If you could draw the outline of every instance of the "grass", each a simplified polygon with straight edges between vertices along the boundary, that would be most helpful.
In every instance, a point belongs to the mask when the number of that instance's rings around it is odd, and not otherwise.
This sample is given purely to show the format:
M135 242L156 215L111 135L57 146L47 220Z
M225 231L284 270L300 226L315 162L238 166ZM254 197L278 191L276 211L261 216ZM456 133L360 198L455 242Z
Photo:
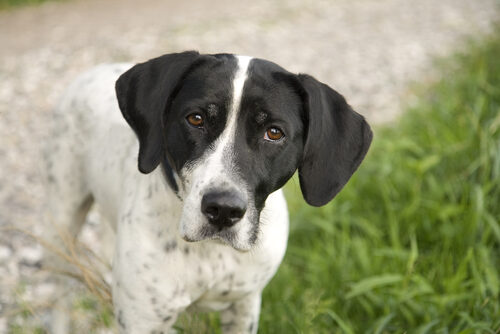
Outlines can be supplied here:
M445 65L443 79L420 91L422 99L407 111L395 125L376 129L374 143L364 163L351 181L332 203L319 209L306 206L302 199L297 181L289 183L286 189L291 215L291 230L287 255L277 275L265 290L260 326L263 333L500 333L500 56L500 39L498 34L493 39L471 46L468 53L456 56Z
M0 10L2 10L16 7L32 5L38 5L45 2L50 1L55 1L53 0L0 0Z

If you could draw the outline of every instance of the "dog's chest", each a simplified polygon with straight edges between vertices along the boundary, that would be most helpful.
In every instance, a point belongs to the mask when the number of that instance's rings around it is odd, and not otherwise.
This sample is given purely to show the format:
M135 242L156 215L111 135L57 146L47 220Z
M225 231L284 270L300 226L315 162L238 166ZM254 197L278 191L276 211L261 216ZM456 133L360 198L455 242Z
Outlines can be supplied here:
M209 260L201 265L201 269L196 270L198 275L195 280L195 286L191 287L193 291L199 290L200 294L193 302L191 309L204 311L213 310L220 310L228 307L231 303L244 297L249 294L262 289L274 274L277 268L276 265L262 258L253 258L247 254L239 254L225 246L229 252L226 253L214 252L209 256Z
M186 309L196 311L222 310L249 294L260 292L275 273L285 253L288 228L288 221L285 202L281 192L276 192L269 197L261 216L259 243L249 252L240 252L227 245L208 240L197 242L187 242L178 236L178 224L181 207L173 194L166 197L154 186L162 183L152 181L150 188L148 184L136 189L133 197L126 196L125 207L130 209L122 212L117 235L117 245L113 268L118 279L114 284L114 298L120 306L132 304L140 308L153 310L158 317L163 316L171 310L182 310ZM142 197L148 201L141 201Z
M274 263L273 257L264 257L258 254L246 253L241 253L227 246L217 244L213 242L187 243L180 239L163 244L160 252L150 252L146 255L136 257L137 253L129 258L131 262L127 271L133 268L132 274L127 277L137 276L128 283L128 291L141 291L148 296L153 308L158 308L164 304L170 307L187 308L192 311L215 311L227 308L233 302L247 295L261 290L275 273L279 263ZM123 284L118 289L125 288ZM130 286L139 284L141 286Z

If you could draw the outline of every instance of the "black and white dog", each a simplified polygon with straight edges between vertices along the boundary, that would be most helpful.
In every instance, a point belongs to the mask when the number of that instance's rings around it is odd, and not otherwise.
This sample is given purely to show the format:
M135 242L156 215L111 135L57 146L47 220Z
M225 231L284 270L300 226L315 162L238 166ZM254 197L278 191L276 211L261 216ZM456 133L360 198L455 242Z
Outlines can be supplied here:
M311 205L320 206L329 202L342 188L361 163L370 145L372 132L362 116L354 112L339 93L308 75L295 75L268 61L228 54L202 55L195 51L165 55L134 66L127 64L102 65L83 75L69 87L56 111L54 134L50 141L47 168L49 175L49 207L56 230L77 234L92 202L96 202L104 219L113 226L116 238L113 260L113 300L117 322L122 333L165 333L172 327L179 313L188 310L220 310L224 333L257 333L262 290L275 273L285 253L288 233L288 217L286 204L280 189L297 169L304 198ZM56 324L55 331L64 332L68 327Z

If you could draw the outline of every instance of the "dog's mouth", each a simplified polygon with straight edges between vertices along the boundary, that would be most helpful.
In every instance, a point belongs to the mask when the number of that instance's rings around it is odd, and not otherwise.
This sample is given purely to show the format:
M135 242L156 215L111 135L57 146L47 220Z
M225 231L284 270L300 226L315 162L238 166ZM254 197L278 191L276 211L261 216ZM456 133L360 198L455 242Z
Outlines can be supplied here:
M220 244L229 246L238 251L243 252L249 252L256 241L251 239L247 240L242 240L238 232L234 227L221 229L221 228L208 224L204 224L198 231L195 236L191 235L182 234L181 236L185 241L190 242L198 242L206 240Z

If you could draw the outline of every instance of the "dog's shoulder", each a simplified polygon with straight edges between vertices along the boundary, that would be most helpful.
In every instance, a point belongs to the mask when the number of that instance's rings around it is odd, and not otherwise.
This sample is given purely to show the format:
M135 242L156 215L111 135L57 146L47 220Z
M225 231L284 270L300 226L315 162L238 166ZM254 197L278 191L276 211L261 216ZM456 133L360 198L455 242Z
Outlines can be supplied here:
M57 126L66 126L69 130L74 129L73 133L92 137L99 132L106 131L106 128L113 124L128 130L126 123L120 113L115 91L115 83L119 76L133 65L128 63L114 63L110 64L101 64L90 69L76 77L67 87L60 99L54 111L54 119Z
M111 105L113 109L118 108L115 90L115 83L119 76L133 65L128 63L112 63L108 64L102 64L94 67L82 73L72 80L63 94L58 105L58 110L80 109L109 110Z

